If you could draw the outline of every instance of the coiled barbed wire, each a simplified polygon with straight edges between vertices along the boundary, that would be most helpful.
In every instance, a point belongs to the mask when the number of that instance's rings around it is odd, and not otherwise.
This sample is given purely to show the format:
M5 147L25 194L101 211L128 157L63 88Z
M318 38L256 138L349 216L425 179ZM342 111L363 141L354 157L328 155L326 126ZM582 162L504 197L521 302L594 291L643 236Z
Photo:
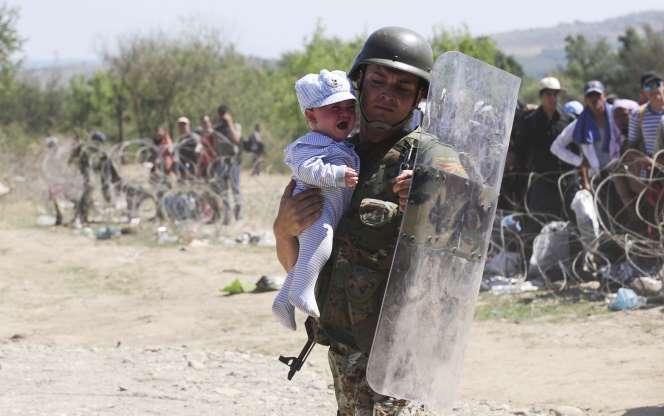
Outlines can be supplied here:
M590 241L582 235L577 227L568 226L566 230L570 235L570 245L582 246L581 250L570 253L569 257L550 267L559 267L564 279L568 276L579 283L591 276L624 285L627 279L621 276L621 265L627 263L641 276L650 276L662 279L662 265L664 261L664 178L664 164L657 162L664 160L664 149L649 159L649 176L644 178L633 173L633 167L642 164L647 156L636 150L629 150L600 174L590 180L590 190L600 229L599 234ZM538 224L538 229L553 221L562 221L574 226L576 219L566 203L571 192L577 192L577 168L559 175L557 187L562 204L559 208L562 216L532 211L528 204L528 192L538 180L550 180L548 176L555 173L506 174L506 176L526 176L526 187L520 202L502 194L509 207L523 207L523 210L498 210L491 239L490 254L506 251L518 252L522 257L522 267L515 276L524 279L529 268L525 247L532 247L536 233L516 232L504 226L504 220L508 217L523 224L530 221ZM618 181L635 181L641 188L626 205L621 202L614 185ZM630 209L633 210L635 221L630 222L625 220ZM606 246L615 245L620 249L607 254ZM546 283L549 270L538 270Z
M522 174L506 173L504 177L519 176L525 179L525 187L519 201L504 193L501 197L511 209L498 209L489 246L489 258L501 252L519 253L520 265L515 277L525 280L529 269L529 254L540 229L553 221L569 223L565 231L570 234L569 245L582 248L546 269L538 270L544 280L548 281L553 268L558 268L565 280L584 281L590 275L623 283L622 279L614 278L615 268L622 263L627 263L640 274L661 277L660 271L664 250L663 234L664 220L664 174L664 165L656 161L664 159L664 150L657 153L650 161L650 176L645 178L633 174L630 168L646 155L630 149L601 174L590 179L591 192L600 228L599 235L590 240L578 230L574 216L565 202L560 207L561 217L550 213L535 212L528 206L528 191L539 181L548 181L555 172ZM98 175L108 175L111 167L117 169L122 182L121 195L115 195L116 200L123 197L127 203L115 205L128 212L127 216L138 215L150 221L160 211L171 221L187 218L210 223L218 220L218 211L222 205L222 195L214 190L209 179L213 175L211 162L205 175L198 175L181 168L180 144L174 144L173 153L176 164L176 175L170 176L163 171L164 164L157 147L151 139L135 139L107 147L86 143L83 150L98 157L104 156L111 162L101 167ZM55 193L68 189L67 182L80 192L80 180L74 176L65 151L49 148L42 161L42 175ZM617 181L637 181L642 188L632 199L629 205L615 209L616 192L612 185ZM556 183L561 201L568 201L570 193L577 191L577 169L559 175ZM529 222L536 225L532 230L523 228L519 230L504 225L507 217L523 226ZM630 208L639 222L630 224L623 219ZM620 247L620 252L609 255L604 249L609 243ZM147 203L142 214L130 210L139 210ZM275 192L276 199L282 192Z

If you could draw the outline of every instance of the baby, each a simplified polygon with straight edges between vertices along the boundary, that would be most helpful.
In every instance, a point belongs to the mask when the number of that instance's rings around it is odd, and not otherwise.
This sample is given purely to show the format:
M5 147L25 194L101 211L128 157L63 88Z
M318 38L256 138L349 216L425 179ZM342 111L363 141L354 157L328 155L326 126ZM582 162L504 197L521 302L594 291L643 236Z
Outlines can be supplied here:
M345 141L355 125L355 98L351 90L351 84L344 72L323 70L318 74L308 74L297 81L295 87L300 107L309 125L311 131L287 146L285 162L292 170L296 184L294 195L312 187L320 188L323 199L323 210L319 219L298 236L299 250L297 262L289 272L284 284L273 302L272 311L285 327L295 330L294 306L309 316L320 317L314 294L315 284L320 271L330 257L334 231L344 211L348 206L358 180L359 160L351 145Z

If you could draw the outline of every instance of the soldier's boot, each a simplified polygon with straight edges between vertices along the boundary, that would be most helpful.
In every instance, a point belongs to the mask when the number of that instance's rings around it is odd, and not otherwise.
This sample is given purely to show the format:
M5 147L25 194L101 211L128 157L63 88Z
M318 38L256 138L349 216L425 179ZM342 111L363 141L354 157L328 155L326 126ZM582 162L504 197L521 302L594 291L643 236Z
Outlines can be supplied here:
M240 205L236 205L234 208L234 216L236 221L238 221L242 219L241 211L241 207Z

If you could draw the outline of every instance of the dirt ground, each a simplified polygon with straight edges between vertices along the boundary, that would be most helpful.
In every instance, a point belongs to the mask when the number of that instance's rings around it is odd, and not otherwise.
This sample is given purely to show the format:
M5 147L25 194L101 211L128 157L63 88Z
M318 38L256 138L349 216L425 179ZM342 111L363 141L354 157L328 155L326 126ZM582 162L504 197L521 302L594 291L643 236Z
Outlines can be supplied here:
M150 235L124 236L101 242L64 227L40 228L34 225L34 207L6 196L0 198L0 415L333 415L335 407L325 348L317 346L304 369L290 382L285 379L287 368L276 359L279 354L297 355L306 337L302 329L293 334L282 329L269 312L274 293L225 295L219 290L235 279L251 285L262 275L283 275L272 248L222 244L158 245ZM582 317L512 321L491 319L474 322L468 348L459 404L449 412L456 415L535 415L564 414L568 405L588 415L664 416L664 310L661 306L627 313L603 313ZM259 215L261 220L248 220L224 232L236 233L243 227L267 227L285 177L244 179L249 187L268 187L272 196L258 207L248 207L249 219Z

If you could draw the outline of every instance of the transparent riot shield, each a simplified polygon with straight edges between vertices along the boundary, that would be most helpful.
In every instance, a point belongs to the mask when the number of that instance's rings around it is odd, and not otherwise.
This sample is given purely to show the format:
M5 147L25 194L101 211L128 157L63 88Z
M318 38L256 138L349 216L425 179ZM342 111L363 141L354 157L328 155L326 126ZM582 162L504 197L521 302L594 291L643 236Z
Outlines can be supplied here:
M375 391L388 396L417 401L437 409L449 408L455 398L461 378L463 355L478 293L498 197L515 109L520 79L508 73L458 52L447 52L440 57L434 64L422 135L419 140L408 206L404 215L367 369L367 381Z

